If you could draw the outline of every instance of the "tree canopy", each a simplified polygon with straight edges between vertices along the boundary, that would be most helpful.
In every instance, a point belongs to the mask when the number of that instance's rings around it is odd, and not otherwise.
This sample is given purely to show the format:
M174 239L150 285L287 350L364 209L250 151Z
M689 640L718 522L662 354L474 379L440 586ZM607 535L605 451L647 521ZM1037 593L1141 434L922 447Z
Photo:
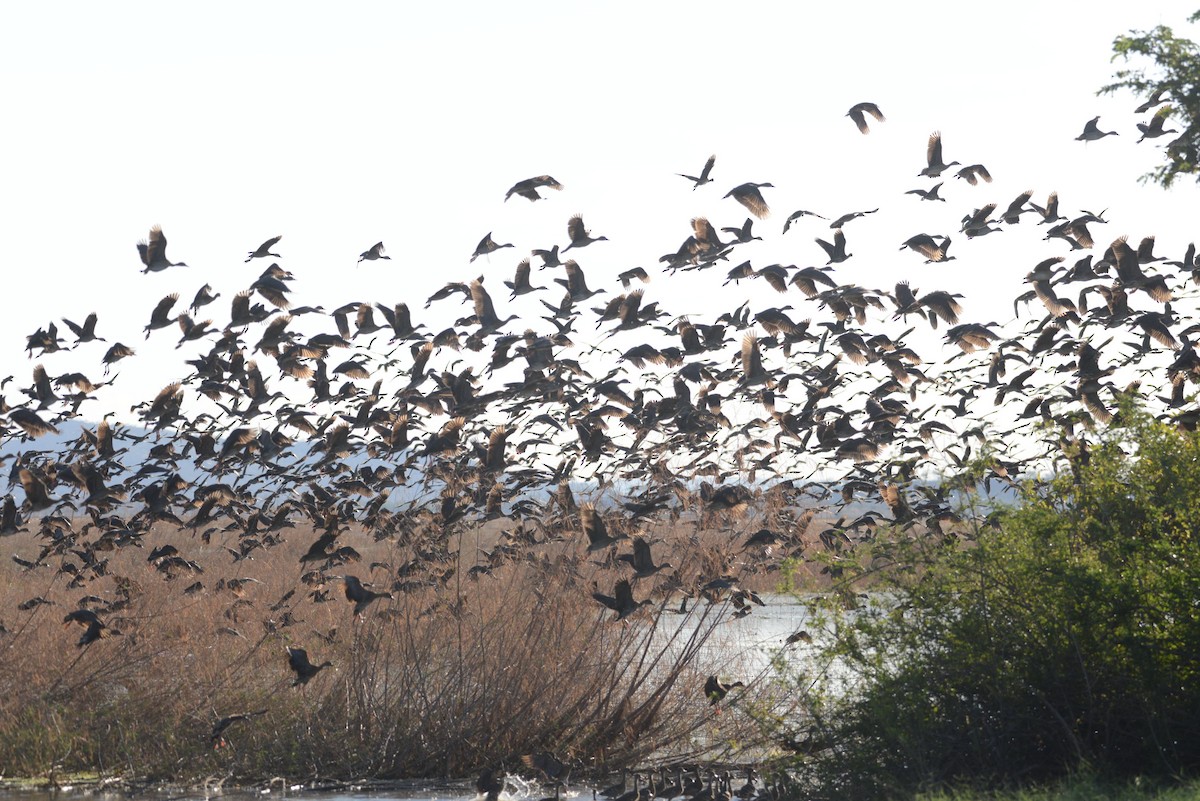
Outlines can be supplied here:
M1169 188L1180 175L1195 175L1200 182L1200 91L1200 49L1195 41L1177 36L1169 26L1160 25L1149 31L1133 31L1115 38L1113 61L1120 59L1125 64L1143 64L1118 70L1114 74L1114 81L1098 90L1100 94L1111 94L1127 89L1145 100L1138 108L1139 113L1154 110L1154 114L1169 117L1172 124L1180 124L1179 135L1164 148L1165 161L1142 178ZM1199 10L1188 19L1193 23L1200 19Z

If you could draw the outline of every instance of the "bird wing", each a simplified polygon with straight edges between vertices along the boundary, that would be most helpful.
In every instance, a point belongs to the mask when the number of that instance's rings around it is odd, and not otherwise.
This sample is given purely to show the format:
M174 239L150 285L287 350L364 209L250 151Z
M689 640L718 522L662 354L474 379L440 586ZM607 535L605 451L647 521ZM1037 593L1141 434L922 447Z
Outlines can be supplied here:
M167 243L166 238L162 231L161 227L157 225L150 229L148 243L145 251L143 255L143 260L147 266L162 259L165 259L165 250Z
M573 242L586 238L587 234L581 215L574 215L568 220L567 229L569 239Z
M475 314L480 324L488 324L496 319L496 317L491 298L480 281L476 280L470 284L470 291L474 306Z
M865 134L869 133L869 128L864 116L863 109L858 106L854 106L849 112L849 115L861 133Z
M769 216L770 210L758 187L751 184L744 184L732 191L733 196L754 215L761 219Z
M649 543L642 537L636 537L633 542L634 554L634 566L639 572L652 567L653 563L651 556L650 547Z
M927 161L929 166L933 166L942 162L942 148L940 132L935 132L930 135L927 144Z
M617 602L623 610L636 605L633 596L630 581L623 579L616 583L614 590L614 594Z

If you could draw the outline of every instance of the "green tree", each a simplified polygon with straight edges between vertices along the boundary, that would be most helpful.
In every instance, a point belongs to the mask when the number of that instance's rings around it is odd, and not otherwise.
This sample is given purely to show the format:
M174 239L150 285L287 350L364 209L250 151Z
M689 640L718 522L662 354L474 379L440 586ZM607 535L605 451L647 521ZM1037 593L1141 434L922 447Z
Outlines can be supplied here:
M809 768L830 795L898 797L936 785L1017 785L1054 780L1085 769L1112 778L1193 776L1200 764L1200 434L1183 432L1128 410L1129 425L1111 429L1100 446L1072 456L1072 469L1045 483L1030 484L1020 504L999 517L997 528L982 528L971 542L912 543L911 561L896 554L895 539L889 546L895 563L914 566L874 575L872 602L837 616L830 674L836 682L814 696L815 733L828 746Z
M1116 37L1113 44L1113 60L1135 65L1115 71L1114 82L1101 88L1099 94L1112 94L1126 89L1143 99L1158 98L1170 104L1167 110L1171 124L1180 126L1180 133L1164 150L1165 162L1142 178L1169 188L1180 175L1196 175L1200 181L1200 49L1194 41L1176 36L1171 27L1160 25L1149 31L1135 31ZM1200 19L1200 11L1188 18L1193 23Z

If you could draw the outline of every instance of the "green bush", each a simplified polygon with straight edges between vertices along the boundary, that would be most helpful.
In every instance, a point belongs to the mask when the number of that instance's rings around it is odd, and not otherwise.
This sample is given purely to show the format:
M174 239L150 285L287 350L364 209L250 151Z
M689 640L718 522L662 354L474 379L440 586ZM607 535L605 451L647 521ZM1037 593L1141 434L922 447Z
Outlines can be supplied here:
M914 569L892 569L874 573L875 603L835 617L836 643L830 656L836 665L815 709L828 749L807 768L826 789L891 796L942 787L1023 787L1084 771L1115 780L1136 776L1175 779L1200 767L1200 437L1131 413L1128 425L1112 429L1093 451L1068 454L1070 469L1052 480L1027 485L1018 506L1002 513L970 541L945 543L908 535L882 539L892 560Z

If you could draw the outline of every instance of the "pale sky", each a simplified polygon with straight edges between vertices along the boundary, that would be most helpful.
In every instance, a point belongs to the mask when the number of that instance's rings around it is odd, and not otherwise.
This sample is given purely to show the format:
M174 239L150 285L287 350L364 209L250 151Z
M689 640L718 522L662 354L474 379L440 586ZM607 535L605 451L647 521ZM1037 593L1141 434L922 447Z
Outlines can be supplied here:
M879 207L880 212L844 228L854 258L838 267L841 278L885 290L904 277L922 290L962 291L967 321L1010 320L1023 275L1044 257L1070 254L1061 242L1043 242L1028 216L1020 228L972 241L955 236L956 261L931 266L897 247L915 232L956 234L961 216L989 201L1003 206L1026 188L1040 204L1056 189L1065 214L1109 209L1096 241L1158 235L1158 251L1177 259L1196 233L1197 189L1185 180L1170 193L1135 181L1158 162L1163 140L1135 145L1136 98L1095 96L1117 66L1109 62L1114 35L1163 23L1194 37L1186 19L1195 2L985 5L958 3L348 3L67 3L6 3L0 10L0 102L5 110L0 188L0 263L5 264L0 343L0 376L16 376L6 392L14 402L35 363L24 356L25 336L49 322L99 312L98 334L138 348L104 406L84 405L86 417L141 400L188 372L179 363L206 348L191 342L176 352L177 328L142 336L151 308L165 293L180 292L179 312L204 282L223 294L200 318L228 319L228 301L272 260L243 263L247 252L278 233L282 266L294 273L293 302L334 308L348 301L408 302L415 320L438 330L471 309L454 301L423 310L424 299L444 283L485 274L499 313L533 319L545 312L533 297L509 302L502 283L529 249L567 244L566 221L575 212L608 240L578 253L591 285L619 293L616 273L640 264L654 276L645 293L672 312L708 320L752 297L756 308L803 300L754 286L662 275L656 260L687 238L690 218L706 214L716 226L739 226L748 214L724 193L747 180L775 184L764 192L774 214L754 227L766 240L738 251L756 264L824 265L815 237L829 238L828 224L809 218L782 237L786 215L801 207L829 216ZM972 187L945 174L944 204L924 203L903 191L934 183L920 177L927 138L935 129L943 133L946 160L986 164L996 181ZM191 265L143 276L135 245L155 223L164 227L170 259ZM42 359L52 376L73 369L99 380L104 342ZM503 196L513 182L547 172L566 186L537 204ZM844 112L863 99L876 102L888 117L861 136ZM1096 114L1121 136L1087 144L1074 139ZM516 246L469 264L474 245L488 232ZM715 152L714 183L694 191L677 173L695 174ZM357 255L381 239L392 259L355 266ZM581 330L577 342L599 341L601 334ZM534 283L550 284L553 275L534 271ZM533 296L557 302L559 288Z

